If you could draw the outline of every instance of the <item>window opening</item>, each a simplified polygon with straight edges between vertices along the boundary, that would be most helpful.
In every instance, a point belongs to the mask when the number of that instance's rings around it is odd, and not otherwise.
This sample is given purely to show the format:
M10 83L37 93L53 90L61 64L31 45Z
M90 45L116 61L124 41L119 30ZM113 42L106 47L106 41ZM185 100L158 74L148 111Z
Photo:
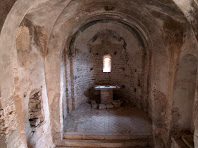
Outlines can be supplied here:
M103 56L103 72L111 72L111 56L110 55L107 55Z

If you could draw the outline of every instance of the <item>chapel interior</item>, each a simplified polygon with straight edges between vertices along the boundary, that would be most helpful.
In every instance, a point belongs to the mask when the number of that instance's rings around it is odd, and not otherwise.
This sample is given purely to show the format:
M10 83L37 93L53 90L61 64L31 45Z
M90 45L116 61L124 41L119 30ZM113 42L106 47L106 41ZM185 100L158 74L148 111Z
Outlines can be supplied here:
M198 23L198 0L0 0L0 117L0 148L87 148L91 147L116 148L198 148Z

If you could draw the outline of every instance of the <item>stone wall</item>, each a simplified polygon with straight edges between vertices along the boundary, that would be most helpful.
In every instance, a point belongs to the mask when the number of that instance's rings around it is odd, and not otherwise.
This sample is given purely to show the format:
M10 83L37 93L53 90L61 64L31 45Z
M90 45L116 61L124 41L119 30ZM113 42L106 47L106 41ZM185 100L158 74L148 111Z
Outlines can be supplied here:
M6 148L5 131L5 118L3 109L0 103L0 144L2 148Z
M94 87L97 85L117 85L121 87L121 89L117 91L114 91L114 99L120 99L127 102L130 101L136 106L141 109L147 112L149 107L148 98L148 92L147 88L148 84L148 58L144 43L142 41L141 37L139 37L135 31L130 28L128 28L123 24L116 23L109 20L109 22L107 21L97 23L97 24L85 29L85 31L79 33L75 39L74 43L68 47L71 49L67 51L67 58L69 59L70 71L69 69L71 84L74 92L73 97L76 107L82 102L88 99L100 101L100 92L95 90ZM111 56L111 72L107 73L103 72L103 58L106 54Z
M101 1L95 0L91 1L82 1L74 0L66 7L66 0L58 5L56 0L45 3L40 6L36 4L48 1L44 0L31 1L17 0L17 9L12 9L3 29L0 40L1 44L1 62L0 62L2 70L1 75L1 85L3 107L0 112L6 112L10 117L2 116L1 123L6 122L5 127L9 132L5 131L9 137L3 136L8 141L8 147L26 147L25 143L26 139L23 138L24 132L24 120L26 133L29 144L38 147L43 147L44 142L50 140L45 138L52 134L48 133L50 127L48 102L49 97L50 109L54 116L51 119L54 131L61 131L60 125L62 117L60 111L62 106L64 109L64 117L66 117L66 112L76 107L83 101L95 94L91 91L87 91L91 86L82 85L97 80L97 84L108 83L112 82L109 76L114 77L111 72L107 77L99 70L103 67L99 64L92 65L86 60L90 58L92 62L100 63L101 59L100 55L96 56L96 53L106 54L99 50L103 44L97 45L93 43L87 45L91 46L77 48L74 46L72 50L77 52L69 56L65 61L67 72L65 75L66 80L62 77L60 82L59 75L65 76L60 73L59 68L62 45L65 40L70 34L70 30L74 29L82 21L86 22L87 17L96 18L99 13L101 18L109 17L123 21L133 22L133 25L141 30L144 34L150 46L152 53L150 60L152 64L151 75L151 85L148 86L151 99L149 101L151 105L150 110L153 122L153 129L156 137L162 137L164 144L170 143L170 131L172 116L172 104L174 104L174 86L176 74L176 68L180 60L185 54L191 54L197 57L197 40L192 37L197 34L197 5L197 1L189 0L174 0L178 5L186 16L186 19L172 1L147 1L143 0L135 1L123 1L115 0ZM44 120L33 135L29 122L28 107L30 94L33 90L41 88L42 85L42 93ZM141 108L147 110L144 101L147 93L147 89L139 88L139 84L145 84L145 82L138 82L139 77L143 77L136 67L129 75L135 86L127 85L123 89L132 88L130 93L136 97L130 100ZM18 25L27 12L29 8L33 8L28 16L43 27L41 27L23 22L18 29L17 40L17 58L15 54L15 43L13 40ZM0 29L4 21L15 0L4 0L0 2L2 7L0 19ZM49 56L46 57L46 78L44 72L43 51L47 52L47 43L45 34L43 34L45 27L50 28L47 32L50 36ZM123 49L123 43L114 48L117 43L116 39L112 39L110 47L118 52ZM182 24L188 24L189 21L194 31L188 36L184 33L185 28ZM124 78L123 76L129 69L131 63L125 65L123 71L123 66L118 66L122 76L118 79ZM197 147L197 134L198 124L197 116L194 115L195 121L195 141ZM93 80L84 73L92 73L97 70L93 67L98 67L97 76L94 76ZM84 67L78 73L77 69L81 62L90 66ZM112 52L112 57L125 62L125 58L118 57ZM46 93L45 77L48 83L48 99ZM67 95L63 105L60 101ZM88 51L92 49L92 53L85 53L84 49ZM120 53L125 57L128 53ZM80 79L82 73L85 80ZM139 65L148 65L146 64L135 64L132 66ZM10 111L14 104L15 110ZM128 46L129 42L124 38ZM140 67L140 71L146 69ZM111 30L111 28L102 28L105 29ZM100 33L99 29L95 34ZM59 91L60 86L64 87ZM127 16L132 16L132 20ZM89 40L84 43L90 43ZM144 77L145 81L149 79ZM57 102L56 106L52 105ZM82 96L78 96L79 92ZM188 32L192 31L189 28ZM15 126L8 123L13 123ZM62 12L63 6L65 8ZM114 29L117 31L121 29ZM16 59L18 63L15 63ZM134 74L135 72L140 74Z
M2 148L9 146L22 146L20 145L15 144L16 140L19 140L14 137L10 139L9 138L10 135L15 131L18 126L17 119L17 115L16 111L15 104L10 104L12 105L8 106L4 109L1 108L0 111L0 138L1 143L0 143ZM7 146L6 143L10 140L12 140L12 142L10 142Z
M30 127L32 128L32 132L35 132L37 127L38 128L41 125L44 119L43 113L43 109L42 96L41 89L35 89L37 90L33 90L30 94L29 102L28 106L29 112L29 117Z
M173 101L174 101L173 108L173 130L178 132L179 131L189 131L192 133L194 133L194 121L193 117L194 111L195 95L197 68L197 59L191 55L186 55L181 61L179 64L178 70L176 75L174 96Z
M159 110L165 106L161 100L166 99L167 87L166 83L168 83L168 57L162 36L163 36L162 28L158 26L158 23L156 23L154 18L149 15L149 13L144 13L143 8L136 7L131 3L131 7L126 10L126 7L123 2L117 3L119 1L110 1L115 2L117 6L113 8L113 12L105 12L105 3L94 1L95 3L87 1L86 5L81 1L72 1L69 6L65 8L57 20L52 32L52 37L50 38L47 57L46 58L46 68L49 73L46 73L47 82L49 91L49 96L52 103L61 103L61 97L59 101L57 96L60 91L58 86L63 86L64 81L59 82L61 79L59 78L62 73L58 66L63 49L66 49L66 82L66 101L67 107L64 107L69 111L85 100L80 98L84 96L77 95L79 99L76 101L75 95L75 89L74 85L75 77L74 69L75 55L75 51L87 55L87 50L89 53L89 47L87 45L92 37L99 32L106 29L109 30L113 30L126 40L127 44L133 44L130 39L136 38L135 41L137 41L139 46L141 47L137 49L142 49L142 45L139 38L137 40L137 35L142 33L146 40L149 45L148 49L143 49L145 51L152 51L152 56L150 57L149 52L141 55L147 56L149 61L146 65L145 71L152 71L151 77L151 85L147 85L147 89L143 88L146 95L148 88L151 94L154 88L160 93L154 99L152 94L147 97L147 101L153 105L150 109L150 115L153 116L153 112L160 114ZM137 34L130 35L126 35L120 34L120 30L121 32L127 28L121 27L116 29L111 26L107 29L105 25L104 28L96 27L93 30L93 34L89 35L83 34L87 31L86 26L90 29L93 24L96 24L98 20L102 20L105 18L111 20L117 20L118 23L122 22L126 24L133 26L134 30L139 31ZM59 139L62 132L60 127L63 125L60 121L62 117L60 113L61 112L57 113L60 109L59 105L53 106L52 104L51 109L54 114L52 118L53 132L54 132L53 136L57 139ZM81 44L72 44L73 40L77 43L73 37L75 36L79 36L81 35L86 37L78 37ZM155 107L155 105L157 98L160 103L159 107ZM149 81L146 76L144 79L148 82L143 84L149 84ZM152 69L148 68L149 63L152 63ZM87 68L88 73L91 70L92 66L89 68ZM153 123L154 128L155 121L160 126L156 119ZM75 13L67 14L71 11ZM129 30L124 33L129 34ZM69 45L71 45L72 49L69 49ZM87 60L82 61L77 62L82 63ZM75 11L73 10L83 10L83 11ZM53 57L54 61L50 62ZM122 15L122 14L126 12L126 15ZM84 25L86 27L79 28ZM87 59L84 55L83 59ZM76 73L77 75L81 75L80 73ZM158 129L153 129L157 132ZM126 50L129 51L134 51L132 50ZM115 41L117 39L112 39ZM135 84L138 86L138 83ZM75 46L79 45L79 47ZM102 64L102 58L101 61ZM62 69L62 63L61 66Z

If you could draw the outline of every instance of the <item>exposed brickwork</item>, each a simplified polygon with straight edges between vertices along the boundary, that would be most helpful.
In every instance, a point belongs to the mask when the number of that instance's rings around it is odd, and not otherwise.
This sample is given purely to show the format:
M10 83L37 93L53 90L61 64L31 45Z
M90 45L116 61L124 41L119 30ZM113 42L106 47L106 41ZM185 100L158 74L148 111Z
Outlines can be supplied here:
M25 147L27 141L31 147L53 147L50 130L58 131L52 134L61 138L62 112L69 111L75 108L88 98L94 100L100 98L99 93L92 88L96 85L105 84L120 85L122 90L115 92L114 97L126 101L130 100L135 105L145 111L149 110L149 114L152 119L154 138L160 144L154 146L162 148L163 142L166 147L169 147L170 141L171 127L177 127L175 131L186 128L180 123L186 124L185 121L191 121L188 117L193 117L192 125L188 123L191 131L195 136L195 147L198 147L197 140L198 121L197 116L197 81L194 89L188 85L178 84L182 88L177 89L177 68L180 63L181 58L186 55L193 55L197 60L198 54L197 38L198 38L197 24L198 10L198 0L166 0L162 1L150 0L137 0L133 1L129 0L108 0L76 1L66 0L62 1L52 0L17 0L1 0L0 21L1 36L0 37L0 63L1 71L0 75L1 94L3 105L0 109L0 124L4 137L3 138L7 140L8 148L20 148ZM30 93L43 85L42 91L41 103L43 100L43 113L44 117L43 122L39 121L30 126L29 119L29 110L28 106ZM59 77L63 75L60 66L60 61L61 51L66 40L73 35L77 37L66 45L67 51L66 62L66 81ZM109 53L113 58L111 73L102 73L102 56ZM31 126L38 126L36 131L32 134ZM197 74L193 77L184 75L193 79L193 84L197 79ZM183 106L190 102L191 99L193 105L189 107ZM8 97L14 94L16 97L13 104L13 99ZM31 110L31 113L36 110L42 107L38 106ZM156 84L156 92L152 92L152 87ZM24 17L32 21L27 20L20 23ZM109 20L115 21L109 25L107 25ZM96 26L102 20L103 25ZM73 42L71 50L67 48ZM189 68L197 65L197 61L193 66L188 66L187 69ZM66 95L67 97L63 105L62 102ZM37 116L32 115L32 119L37 118ZM118 24L123 27L115 27ZM181 98L187 98L186 102ZM15 110L11 105L15 104ZM91 32L86 30L92 28ZM152 63L150 68L148 63ZM189 97L185 94L191 94Z
M5 126L5 119L3 118L5 118L3 109L1 107L0 112L0 135L3 136L4 136L5 132L4 130Z
M29 108L29 119L30 125L32 129L32 131L34 131L36 127L40 126L40 125L43 121L44 120L43 113L42 104L43 106L42 102L42 98L41 89L37 89L39 90L35 90L30 93Z
M146 82L147 76L146 68L147 68L146 62L146 58L142 47L138 47L136 39L133 37L132 41L134 45L132 45L126 40L115 32L111 30L104 29L96 33L91 39L86 42L79 42L86 39L82 38L91 32L87 31L83 32L84 36L79 36L74 43L75 49L72 48L68 56L70 60L70 72L71 77L67 78L71 80L71 86L74 90L73 100L75 100L75 104L78 106L82 101L87 99L96 100L100 100L100 92L93 89L95 85L118 85L122 89L114 91L114 99L120 99L125 101L130 100L133 104L147 112L148 108L148 103L146 86L147 86ZM111 65L112 65L110 73L103 73L103 57L107 54L111 56ZM87 47L87 49L84 48ZM131 54L134 53L134 55Z
M16 115L16 111L15 106L16 105L12 104L8 106L4 109L1 109L0 112L0 132L1 136L5 136L3 135L9 136L12 131L16 130L17 126Z

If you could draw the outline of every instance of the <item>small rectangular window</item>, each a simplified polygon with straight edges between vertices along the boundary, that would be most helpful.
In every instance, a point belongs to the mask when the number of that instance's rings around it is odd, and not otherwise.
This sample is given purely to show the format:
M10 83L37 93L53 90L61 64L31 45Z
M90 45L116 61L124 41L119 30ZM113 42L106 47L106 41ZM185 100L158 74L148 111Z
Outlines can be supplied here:
M111 72L111 56L110 55L107 55L103 56L103 72Z

